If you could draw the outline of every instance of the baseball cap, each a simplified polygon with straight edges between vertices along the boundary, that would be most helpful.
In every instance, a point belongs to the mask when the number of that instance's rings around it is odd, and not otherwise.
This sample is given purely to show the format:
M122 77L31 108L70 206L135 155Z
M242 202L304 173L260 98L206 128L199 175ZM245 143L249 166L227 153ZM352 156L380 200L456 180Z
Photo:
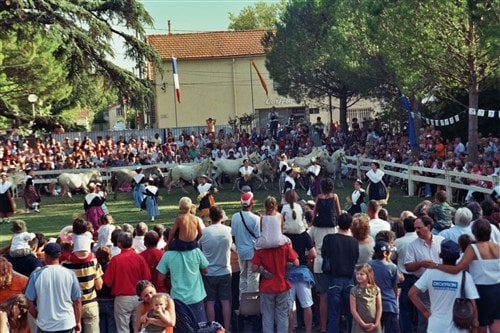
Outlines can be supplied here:
M441 242L441 252L440 254L441 258L452 259L456 259L460 257L460 250L459 245L455 242L449 239L446 239Z
M253 197L254 197L252 192L245 192L247 193L243 193L241 197L241 205L245 207L247 207L253 205Z
M378 241L375 243L374 250L374 251L379 253L382 252L390 251L391 249L389 243L388 243L384 241Z
M50 256L50 257L57 258L60 256L61 252L61 248L59 244L57 243L50 243L46 244L43 250L46 254Z

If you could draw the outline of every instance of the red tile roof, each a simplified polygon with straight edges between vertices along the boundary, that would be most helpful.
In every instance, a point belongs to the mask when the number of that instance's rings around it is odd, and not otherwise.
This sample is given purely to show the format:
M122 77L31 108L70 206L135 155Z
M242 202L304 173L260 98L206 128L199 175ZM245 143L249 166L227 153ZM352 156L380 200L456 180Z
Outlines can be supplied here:
M264 55L264 48L261 43L261 41L266 31L264 30L245 30L243 31L221 31L194 33L154 35L147 35L147 42L155 48L159 52L162 59L171 59L173 55L179 59L191 59L214 58L232 57L239 56Z

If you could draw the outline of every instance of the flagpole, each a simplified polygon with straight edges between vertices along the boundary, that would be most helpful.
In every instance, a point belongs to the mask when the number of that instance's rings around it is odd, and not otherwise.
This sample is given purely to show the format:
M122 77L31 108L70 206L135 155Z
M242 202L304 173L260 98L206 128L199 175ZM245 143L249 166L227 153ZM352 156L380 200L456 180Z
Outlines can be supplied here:
M250 75L251 93L251 98L252 110L252 114L254 114L255 116L254 99L253 82L252 68L252 64L250 60L249 65Z
M177 109L176 92L175 85L173 85L173 101L174 105L175 119L175 123L177 129L178 125Z

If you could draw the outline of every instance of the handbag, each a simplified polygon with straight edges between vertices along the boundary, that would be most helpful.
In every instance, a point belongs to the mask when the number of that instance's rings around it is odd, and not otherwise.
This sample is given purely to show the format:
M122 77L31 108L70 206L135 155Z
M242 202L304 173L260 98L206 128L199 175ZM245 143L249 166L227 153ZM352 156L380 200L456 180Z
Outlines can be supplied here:
M323 259L321 268L324 274L330 274L331 272L331 266L330 259L326 257L321 258Z
M467 272L463 271L462 277L460 297L455 299L453 307L453 320L456 326L463 329L469 329L473 326L473 322L475 317L474 308L471 299L467 299L465 293L465 289L466 273Z

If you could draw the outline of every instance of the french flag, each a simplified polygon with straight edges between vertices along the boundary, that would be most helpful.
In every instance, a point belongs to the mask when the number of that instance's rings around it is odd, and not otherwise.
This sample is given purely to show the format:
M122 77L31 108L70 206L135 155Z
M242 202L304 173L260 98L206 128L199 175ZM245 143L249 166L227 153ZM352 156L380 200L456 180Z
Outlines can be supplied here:
M176 57L172 57L173 75L175 92L177 99L178 103L180 103L180 88L178 75L177 64L177 59Z

